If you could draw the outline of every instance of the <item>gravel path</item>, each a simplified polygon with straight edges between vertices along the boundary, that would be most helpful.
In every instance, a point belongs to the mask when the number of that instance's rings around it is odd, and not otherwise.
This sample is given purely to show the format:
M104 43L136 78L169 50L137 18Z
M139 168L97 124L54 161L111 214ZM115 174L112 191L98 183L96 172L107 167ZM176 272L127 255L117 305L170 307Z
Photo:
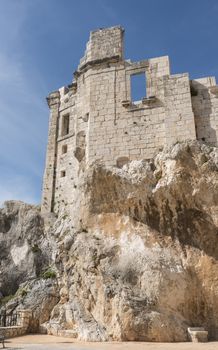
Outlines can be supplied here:
M152 343L132 342L128 342L119 343L115 342L103 343L83 343L75 341L73 339L57 337L53 336L45 335L28 335L23 337L15 338L6 341L6 349L15 350L63 350L67 349L76 350L218 350L218 342L200 343Z

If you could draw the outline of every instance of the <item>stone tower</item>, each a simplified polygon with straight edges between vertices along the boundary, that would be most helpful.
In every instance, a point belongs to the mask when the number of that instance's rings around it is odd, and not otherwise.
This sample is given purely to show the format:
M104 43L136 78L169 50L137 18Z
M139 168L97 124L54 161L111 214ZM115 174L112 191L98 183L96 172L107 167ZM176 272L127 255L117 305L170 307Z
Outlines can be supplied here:
M42 213L58 212L62 205L69 204L77 184L78 173L86 164L98 159L104 162L108 166L116 166L121 167L127 162L137 159L150 159L162 146L189 139L198 139L217 146L218 122L218 90L214 76L190 81L188 73L171 75L168 56L149 59L138 62L133 62L124 59L123 48L124 30L118 26L91 32L84 56L81 60L71 84L49 94L47 99L50 110L50 116L46 166L44 176L42 206ZM131 92L131 80L133 75L143 74L147 86L141 93L142 97L140 101L134 101Z

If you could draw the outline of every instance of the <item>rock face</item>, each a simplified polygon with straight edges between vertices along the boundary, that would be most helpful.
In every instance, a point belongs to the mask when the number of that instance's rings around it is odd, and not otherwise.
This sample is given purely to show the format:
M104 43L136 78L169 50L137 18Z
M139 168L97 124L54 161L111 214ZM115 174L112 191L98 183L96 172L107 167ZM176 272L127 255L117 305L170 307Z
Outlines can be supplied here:
M1 240L8 251L1 256L1 270L10 282L9 270L17 267L16 284L26 281L30 292L22 298L23 306L36 309L34 326L53 334L70 335L85 340L97 341L114 340L167 341L188 341L187 327L203 327L209 331L209 339L218 339L218 175L218 150L195 141L177 144L161 152L151 161L135 161L118 168L108 169L100 164L95 164L80 172L77 190L74 189L73 206L67 207L56 219L44 218L44 230L38 211L31 206L9 202L1 212ZM48 264L56 271L57 279L41 279L39 271L43 271ZM41 251L40 265L34 257L28 237L31 237L31 244L37 244ZM1 291L4 296L8 289L5 276L1 281ZM36 307L37 299L41 294L40 305L47 300L45 308ZM23 255L30 266L23 266L21 262ZM19 299L15 307L20 307Z
M42 253L39 247L43 239L43 221L40 215L40 211L33 206L25 204L21 202L12 201L8 201L0 212L0 240L1 244L0 257L1 264L0 283L0 287L1 293L5 295L14 294L18 288L20 283L25 281L28 279L36 277L40 273L41 266L46 257Z
M31 331L37 331L40 324L48 320L52 309L59 299L57 282L53 279L47 279L43 278L43 273L46 273L52 261L52 242L45 236L43 220L40 214L40 209L34 206L15 201L8 201L0 211L0 261L1 265L0 276L0 306L5 307L4 303L4 299L10 299L6 306L8 312L18 309L31 309L33 312L33 317L31 325Z

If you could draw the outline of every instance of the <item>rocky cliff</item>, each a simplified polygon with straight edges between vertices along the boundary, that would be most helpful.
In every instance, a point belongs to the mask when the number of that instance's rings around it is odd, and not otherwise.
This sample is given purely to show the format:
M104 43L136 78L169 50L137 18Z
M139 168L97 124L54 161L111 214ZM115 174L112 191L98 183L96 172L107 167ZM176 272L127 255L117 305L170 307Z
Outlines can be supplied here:
M187 341L187 326L203 326L208 330L210 339L218 340L218 150L195 141L176 144L163 150L151 161L134 161L120 168L109 169L100 164L93 164L84 170L80 170L78 186L72 197L72 205L64 209L57 217L51 216L42 218L38 208L19 202L7 202L0 212L0 236L1 246L0 255L1 267L0 276L1 306L7 309L29 308L33 310L33 318L30 331L45 331L53 334L68 335L90 341L121 340L164 341Z

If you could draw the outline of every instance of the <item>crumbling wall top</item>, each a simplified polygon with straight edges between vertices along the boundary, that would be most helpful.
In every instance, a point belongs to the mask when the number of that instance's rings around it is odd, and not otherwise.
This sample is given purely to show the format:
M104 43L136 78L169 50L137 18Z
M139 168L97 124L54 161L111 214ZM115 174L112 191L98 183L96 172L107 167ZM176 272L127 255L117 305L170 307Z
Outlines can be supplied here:
M89 63L93 63L93 62L107 59L111 59L115 58L119 60L123 60L123 39L124 29L118 25L114 27L106 28L102 28L91 32L89 40L86 46L85 56L80 60L79 69L83 68L83 67Z

